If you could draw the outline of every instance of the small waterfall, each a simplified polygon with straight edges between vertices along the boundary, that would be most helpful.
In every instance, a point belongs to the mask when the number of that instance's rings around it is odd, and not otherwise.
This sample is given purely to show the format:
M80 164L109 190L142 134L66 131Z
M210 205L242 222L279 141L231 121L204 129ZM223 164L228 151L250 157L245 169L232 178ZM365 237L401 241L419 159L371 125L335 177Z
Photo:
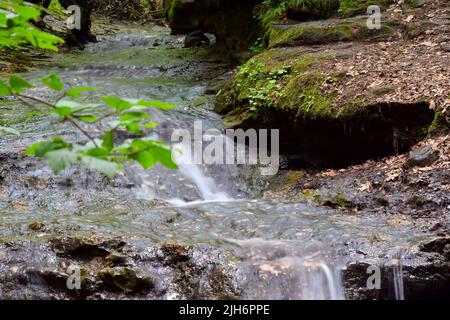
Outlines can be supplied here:
M205 201L226 201L232 199L224 192L219 190L216 184L214 179L205 175L202 171L200 165L194 164L191 158L190 148L188 148L184 143L180 143L173 146L176 151L175 162L178 164L180 173L191 180L197 187L201 197ZM177 204L185 204L186 202L180 199L172 199L170 203Z
M404 253L403 249L399 248L392 262L393 272L393 279L394 287L395 299L398 300L404 300L405 298L404 294L403 273L403 261Z
M392 271L391 275L390 280L393 285L393 290L394 296L396 300L404 300L405 298L404 292L403 273L403 259L406 251L402 248L395 248L393 253L391 255L388 266Z
M398 300L405 300L404 293L403 276L402 263L401 259L399 259L397 264L393 269L393 279L394 283L395 299Z
M278 300L341 300L345 299L341 278L340 269L333 263L327 263L324 256L301 254L302 253L285 252L284 244L280 241L253 239L254 240L236 241L244 247L246 259L240 271L240 276L245 284L244 291L244 299L251 299Z

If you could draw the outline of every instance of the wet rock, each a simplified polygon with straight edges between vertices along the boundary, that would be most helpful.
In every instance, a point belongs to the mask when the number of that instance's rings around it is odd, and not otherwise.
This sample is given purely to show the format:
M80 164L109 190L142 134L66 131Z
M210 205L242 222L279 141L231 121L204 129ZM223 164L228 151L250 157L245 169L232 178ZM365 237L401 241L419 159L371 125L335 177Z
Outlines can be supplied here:
M105 257L109 255L112 250L116 250L124 246L126 244L121 239L103 240L92 237L67 237L65 238L55 238L51 239L51 243L54 250L63 255L67 255L79 257L84 258L101 257Z
M209 39L201 30L197 30L187 35L184 40L184 47L187 48L200 47L204 45L206 45L206 46L210 44L210 40Z
M444 255L447 255L448 249L450 245L450 236L446 236L448 237L438 237L427 241L422 243L419 248L423 252L437 252Z
M32 223L28 226L30 230L35 231L44 231L44 230L46 226L44 223L37 221Z
M431 146L424 146L411 151L409 155L408 159L405 165L406 167L425 166L429 165L436 161L439 157L437 152L435 152Z
M114 252L110 254L105 258L106 260L106 261L110 262L115 266L127 265L128 258L124 255L118 253L114 253Z
M136 271L130 268L126 267L118 267L114 268L106 268L99 271L97 275L108 288L115 290L120 290L126 293L134 292L136 291L150 289L153 287L153 280L150 276L145 277L141 277L137 275Z

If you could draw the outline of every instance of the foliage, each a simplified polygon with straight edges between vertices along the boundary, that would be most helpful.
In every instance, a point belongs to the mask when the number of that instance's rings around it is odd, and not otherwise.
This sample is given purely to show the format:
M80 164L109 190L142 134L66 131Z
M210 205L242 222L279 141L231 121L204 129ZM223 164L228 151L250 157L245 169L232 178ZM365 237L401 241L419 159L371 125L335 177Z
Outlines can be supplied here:
M42 8L33 4L31 4L22 0L2 0L0 3L0 46L10 48L21 47L24 45L31 45L39 48L57 51L57 44L62 44L64 41L60 38L54 35L42 31L30 23L31 20L37 22L41 14Z
M146 111L149 107L166 110L175 107L170 104L158 101L124 98L113 96L102 97L99 104L85 103L82 98L84 93L96 89L87 87L76 87L65 90L65 85L57 74L51 74L38 80L39 83L55 92L58 97L52 101L45 100L26 94L26 90L37 86L17 75L12 75L7 83L0 81L0 97L13 96L27 106L31 108L54 116L62 122L69 122L85 136L87 141L83 143L71 143L56 135L50 140L35 143L26 150L28 154L44 158L51 169L56 173L77 162L82 163L92 169L99 171L112 178L122 167L122 162L135 161L146 169L158 163L173 169L178 167L172 160L170 147L162 142L144 138L129 139L122 143L116 144L114 137L117 130L124 130L133 135L144 136L144 131L157 125ZM30 21L38 21L42 8L20 0L8 0L0 2L0 47L13 48L21 48L25 45L30 45L43 49L58 50L57 44L64 43L62 39L40 30L31 24ZM109 123L109 129L99 137L93 137L85 127L97 125L101 121L110 117L114 118ZM0 126L0 133L18 135L18 131L14 129ZM99 110L107 109L109 111L101 116ZM57 2L53 1L54 8L58 9Z
M171 158L171 148L162 142L143 138L130 139L120 144L115 143L114 138L116 130L124 130L134 135L144 136L145 129L154 128L157 124L151 121L150 115L145 111L149 108L154 108L166 110L174 107L173 105L159 101L132 99L111 96L103 97L100 104L84 103L81 98L84 93L96 89L87 87L75 87L64 91L64 84L56 74L52 74L37 80L43 85L57 93L58 97L52 102L24 94L25 90L35 87L35 85L16 75L11 76L8 83L0 81L0 96L13 96L29 107L51 114L63 122L69 122L79 130L88 140L84 143L71 143L57 136L48 141L42 141L34 144L27 149L27 153L35 156L45 158L49 167L56 173L68 167L74 163L79 162L92 169L100 171L109 177L113 177L117 171L121 169L123 162L136 161L146 169L158 163L172 169L178 168ZM108 123L109 129L99 138L91 135L84 125L96 125L102 120L113 116L113 120ZM102 107L109 111L101 117L98 112ZM8 128L0 128L4 132L18 134Z
M249 100L250 110L256 113L259 107L267 106L271 106L275 96L280 96L281 94L278 87L278 81L281 79L291 75L291 71L289 67L283 66L269 72L265 72L265 65L252 59L240 68L237 78L236 87L239 88L245 86L244 90Z

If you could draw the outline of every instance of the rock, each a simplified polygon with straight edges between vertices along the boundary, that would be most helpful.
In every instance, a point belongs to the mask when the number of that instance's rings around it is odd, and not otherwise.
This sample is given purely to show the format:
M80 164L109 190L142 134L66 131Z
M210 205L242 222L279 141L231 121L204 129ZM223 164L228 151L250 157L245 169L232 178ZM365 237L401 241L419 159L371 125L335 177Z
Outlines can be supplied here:
M438 156L437 152L435 152L431 146L427 145L428 146L421 147L411 151L409 155L408 159L405 165L408 167L422 166L426 166L431 164L437 160Z
M448 249L450 245L450 237L448 236L446 237L438 237L427 241L420 244L419 247L420 251L425 252L436 252L440 254L447 254Z
M210 40L209 39L201 30L197 30L187 35L184 40L184 48L200 47L204 45L206 45L206 46L210 44Z
M63 255L88 257L105 257L109 255L111 251L113 251L124 246L126 244L120 239L104 240L93 237L67 237L63 238L55 238L51 239L51 243L54 250Z
M153 282L152 278L148 277L141 277L137 275L136 271L130 268L126 267L118 267L114 268L106 268L99 271L97 275L103 282L106 286L112 289L120 290L126 293L147 289L151 289L153 286Z
M224 122L228 127L245 129L253 128L280 129L280 152L287 156L291 167L310 165L317 167L330 166L343 166L368 159L391 155L406 151L419 141L433 121L434 111L429 109L429 103L421 101L412 101L408 103L384 103L378 101L378 96L362 92L360 97L356 97L347 84L353 80L342 71L331 76L327 69L322 67L328 63L334 65L333 57L321 55L321 51L310 53L298 48L273 48L253 57L239 69L234 78L226 84L216 98L215 111L224 115ZM363 99L362 94L368 94Z
M164 7L166 16L172 31L175 34L187 34L195 31L201 29L205 32L211 33L215 35L218 42L222 43L232 49L237 49L246 46L254 38L256 31L253 10L258 0L164 0Z
M34 222L29 225L29 229L33 231L43 231L45 228L45 224L41 222L37 221L38 222Z
M109 254L105 259L110 262L115 266L120 265L118 266L127 264L127 257L124 255L118 253L112 252L114 253Z

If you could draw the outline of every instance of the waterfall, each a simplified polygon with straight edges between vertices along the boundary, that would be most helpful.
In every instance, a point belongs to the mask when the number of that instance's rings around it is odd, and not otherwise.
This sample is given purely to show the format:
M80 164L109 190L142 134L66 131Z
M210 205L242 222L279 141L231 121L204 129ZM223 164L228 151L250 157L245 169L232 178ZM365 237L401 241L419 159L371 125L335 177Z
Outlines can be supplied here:
M281 300L341 300L345 299L340 270L336 263L327 260L325 255L308 254L307 252L291 252L287 243L282 241L253 239L249 240L236 240L244 250L244 254L246 258L240 271L240 276L245 284L244 291L244 299Z
M390 256L389 266L392 271L392 277L390 280L393 285L394 296L396 300L404 300L405 298L404 292L403 273L403 260L405 253L405 249L397 247L393 249L393 252Z
M191 156L190 148L184 143L179 143L173 146L177 154L175 158L175 161L178 165L180 173L186 177L195 184L203 201L227 201L231 199L226 192L220 191L214 179L205 175L202 170L201 166L193 163ZM177 205L187 203L180 199L172 199L170 202Z

